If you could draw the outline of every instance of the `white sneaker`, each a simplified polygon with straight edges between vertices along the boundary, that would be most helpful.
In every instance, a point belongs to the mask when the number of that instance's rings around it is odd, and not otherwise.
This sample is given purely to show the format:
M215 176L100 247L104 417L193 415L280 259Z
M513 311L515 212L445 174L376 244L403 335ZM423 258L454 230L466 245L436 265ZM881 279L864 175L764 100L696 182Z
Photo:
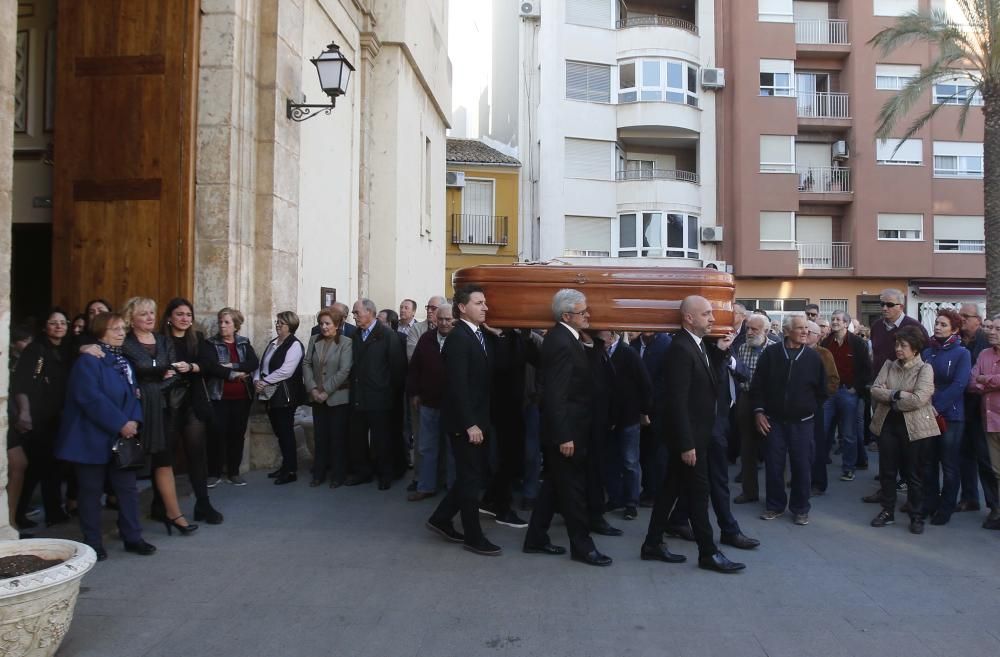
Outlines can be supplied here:
M215 488L220 482L220 478L216 477L209 477L207 481L207 487L210 489Z
M239 475L230 475L226 480L226 482L235 486L246 486L247 482Z

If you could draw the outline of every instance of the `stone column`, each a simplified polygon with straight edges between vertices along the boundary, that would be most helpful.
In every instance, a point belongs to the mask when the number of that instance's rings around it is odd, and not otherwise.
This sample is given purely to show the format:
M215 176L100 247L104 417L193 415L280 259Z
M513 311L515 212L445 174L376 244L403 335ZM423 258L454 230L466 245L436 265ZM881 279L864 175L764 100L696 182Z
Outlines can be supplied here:
M381 48L381 42L375 32L365 31L361 34L360 49L361 59L358 65L357 77L360 84L360 170L358 252L358 284L360 297L367 297L370 293L370 261L372 220L371 213L372 170L371 163L371 156L374 145L374 135L372 123L371 93L375 62ZM371 13L365 15L366 24L373 23ZM351 301L346 302L351 306Z
M17 539L17 532L10 526L6 491L7 479L7 452L6 448L8 385L7 359L9 346L10 304L10 277L12 242L11 236L13 175L14 59L17 22L17 0L0 0L0 61L0 290L4 291L0 297L0 539Z

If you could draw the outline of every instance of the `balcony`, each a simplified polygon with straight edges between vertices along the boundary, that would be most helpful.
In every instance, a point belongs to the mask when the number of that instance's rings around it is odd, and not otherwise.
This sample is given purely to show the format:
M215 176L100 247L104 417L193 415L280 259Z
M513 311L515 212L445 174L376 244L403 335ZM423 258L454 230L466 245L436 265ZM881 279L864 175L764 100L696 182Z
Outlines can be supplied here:
M643 180L667 180L699 184L699 177L697 173L680 170L652 169L637 170L620 170L616 172L616 180L620 181Z
M495 253L499 247L509 245L508 216L499 216L468 214L451 214L451 243L459 246L466 253L465 247L474 247L467 252L474 252ZM486 247L485 251L481 251L481 247Z
M797 114L799 118L820 119L850 119L849 94L836 92L827 93L798 93L797 98Z
M652 15L637 15L620 19L616 23L616 29L624 29L636 27L646 27L655 26L670 27L683 30L695 35L699 34L697 25L689 21L679 18L666 16Z
M616 176L617 183L616 198L618 211L633 210L637 208L666 207L697 213L701 208L701 192L698 173L680 170L637 170L617 171Z
M848 35L848 22L843 19L796 19L794 23L795 27L795 39L799 56L841 56L846 57L850 51L850 43Z
M796 171L798 178L798 189L800 193L800 201L820 201L826 203L850 203L853 199L850 175L850 169L846 167L798 167Z
M796 242L795 247L798 252L798 261L800 269L847 270L852 269L850 249L851 245L847 243L806 243Z

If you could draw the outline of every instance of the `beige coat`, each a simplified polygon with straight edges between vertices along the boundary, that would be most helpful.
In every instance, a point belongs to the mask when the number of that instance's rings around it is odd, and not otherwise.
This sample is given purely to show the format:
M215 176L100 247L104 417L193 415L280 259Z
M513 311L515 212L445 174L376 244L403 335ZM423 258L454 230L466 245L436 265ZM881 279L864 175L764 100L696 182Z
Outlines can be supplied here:
M933 368L923 362L918 354L914 359L904 365L896 361L886 361L871 387L871 395L874 406L872 421L870 427L874 434L879 435L890 409L890 405L894 391L901 391L896 407L903 415L910 441L940 435L931 401L935 389Z
M317 341L322 336L315 335L311 337L303 359L303 377L309 401L312 402L311 392L315 388L319 388L328 395L324 403L330 407L349 403L349 394L348 379L352 365L353 358L352 339L341 334L339 343L329 342L324 353L325 364L320 362L320 355L317 349ZM325 373L325 377L321 377L321 373Z

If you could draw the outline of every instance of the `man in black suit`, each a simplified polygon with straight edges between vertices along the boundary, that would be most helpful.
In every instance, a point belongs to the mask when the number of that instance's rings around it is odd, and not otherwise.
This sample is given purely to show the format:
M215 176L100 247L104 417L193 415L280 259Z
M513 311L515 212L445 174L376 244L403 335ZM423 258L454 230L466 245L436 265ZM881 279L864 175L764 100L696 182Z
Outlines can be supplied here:
M731 562L716 547L708 515L709 493L708 454L717 413L728 413L728 408L719 408L719 388L716 371L721 363L714 363L704 340L715 321L710 301L700 296L689 296L681 303L682 329L677 332L666 354L664 367L666 376L665 414L670 419L666 432L669 457L666 479L657 496L651 516L646 538L641 549L641 559L676 563L684 560L683 556L670 553L663 540L670 513L682 493L688 496L690 520L699 549L698 567L719 572L734 572L745 568L744 564Z
M557 555L565 553L565 548L553 545L548 537L548 529L557 506L566 521L572 559L591 565L608 567L613 561L597 550L588 530L588 510L586 497L588 444L592 426L593 382L586 348L580 340L580 332L589 326L589 312L584 295L577 290L562 289L553 297L552 309L556 324L547 333L542 345L541 368L544 379L541 407L543 448L547 473L532 513L523 548L524 552Z
M499 556L502 552L501 548L487 540L482 531L479 519L479 495L485 483L490 436L491 386L496 356L493 336L482 329L488 308L483 290L478 287L466 287L455 292L453 307L457 321L445 341L442 353L444 359L446 382L441 411L442 426L450 440L456 466L456 481L427 522L427 527L451 542L462 542L465 549L485 556ZM464 535L454 529L453 519L457 512L461 514Z

